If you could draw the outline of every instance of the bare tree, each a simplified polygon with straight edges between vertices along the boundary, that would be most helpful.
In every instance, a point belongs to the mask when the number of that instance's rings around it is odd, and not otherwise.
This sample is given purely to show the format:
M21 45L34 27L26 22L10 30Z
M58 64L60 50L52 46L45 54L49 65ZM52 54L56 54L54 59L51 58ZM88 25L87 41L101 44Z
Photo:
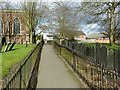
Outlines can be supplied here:
M109 37L109 40L111 45L115 43L115 39L118 34L117 34L120 30L119 31L119 26L118 28L120 21L119 23L118 17L120 13L120 2L85 2L87 3L82 3L79 9L80 12L86 14L85 16L90 17L87 21L89 23L96 23L102 27L101 30L102 30L101 32Z
M22 17L24 17L23 20L26 26L27 25L29 29L30 44L31 43L36 43L36 41L35 30L41 19L44 14L46 7L42 2L25 2L21 4L23 5L22 6L23 10L25 10L24 16Z
M73 6L72 8L72 4L74 3L68 2L54 2L56 3L52 3L54 4L53 16L54 20L53 18L55 25L56 23L56 27L58 31L61 35L62 38L66 38L73 39L75 38L73 37L79 33L75 33L76 31L77 29L78 31L79 26L78 22L79 24L79 19L76 15L75 17L74 8Z

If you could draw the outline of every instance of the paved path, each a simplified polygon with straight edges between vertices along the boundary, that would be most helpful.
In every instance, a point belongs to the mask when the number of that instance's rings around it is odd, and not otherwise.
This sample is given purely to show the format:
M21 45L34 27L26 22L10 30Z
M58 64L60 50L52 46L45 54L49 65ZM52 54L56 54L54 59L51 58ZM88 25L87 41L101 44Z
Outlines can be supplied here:
M53 47L50 45L44 45L41 56L41 60L39 70L38 81L37 88L83 88L84 86L84 84L78 80L64 63L58 56L55 51Z

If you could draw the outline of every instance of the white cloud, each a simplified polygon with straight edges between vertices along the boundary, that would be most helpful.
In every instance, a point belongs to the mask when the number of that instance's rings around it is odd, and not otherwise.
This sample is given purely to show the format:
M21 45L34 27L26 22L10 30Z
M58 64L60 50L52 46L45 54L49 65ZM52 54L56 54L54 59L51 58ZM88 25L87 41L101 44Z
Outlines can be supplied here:
M91 33L98 33L100 28L101 28L99 25L95 24L89 24L87 25L81 25L82 31L87 35L89 35Z

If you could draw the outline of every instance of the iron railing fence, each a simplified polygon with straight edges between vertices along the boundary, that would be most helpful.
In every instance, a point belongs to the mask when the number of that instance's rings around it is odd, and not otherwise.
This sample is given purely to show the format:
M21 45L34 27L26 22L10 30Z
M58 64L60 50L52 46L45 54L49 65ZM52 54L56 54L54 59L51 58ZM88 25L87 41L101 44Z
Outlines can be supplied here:
M120 51L118 50L119 51L108 50L107 47L103 46L100 46L100 44L96 44L95 48L94 46L90 47L83 44L81 44L70 42L63 42L62 45L58 44L59 43L54 42L54 46L55 48L59 53L68 63L78 75L79 76L83 79L88 86L93 89L109 89L107 88L114 89L120 89L120 61L119 63L120 57Z
M17 69L13 72L14 73L6 78L8 79L3 80L3 85L2 83L3 87L2 90L8 90L12 88L12 89L19 88L21 90L21 89L25 89L26 90L30 86L32 86L28 84L30 84L30 79L34 77L33 75L32 77L32 72L33 72L35 68L33 68L37 66L35 66L36 60L38 64L40 60L41 51L42 47L43 46L41 42L39 43L38 43L36 47L23 59L21 63L18 67L19 68L15 68ZM35 81L34 83L36 83Z

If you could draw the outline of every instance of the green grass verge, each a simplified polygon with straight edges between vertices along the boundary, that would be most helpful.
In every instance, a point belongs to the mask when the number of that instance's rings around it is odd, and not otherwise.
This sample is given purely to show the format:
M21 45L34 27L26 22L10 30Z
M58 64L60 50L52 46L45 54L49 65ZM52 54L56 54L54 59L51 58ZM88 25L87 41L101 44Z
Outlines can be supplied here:
M109 49L116 50L120 50L120 45L118 44L114 44L110 46L110 44L106 43L101 43L102 46L105 46ZM93 46L96 47L96 43L89 43L83 42L81 43L87 45L87 47ZM82 42L77 42L80 43Z
M105 45L108 49L119 50L120 50L120 45L116 44L111 45L111 46L108 44L102 44Z
M4 78L7 74L8 75L9 72L14 65L20 63L20 61L22 61L25 56L37 45L33 44L29 44L27 48L25 45L21 44L16 44L13 48L13 50L11 51L6 52L2 53L2 75Z

